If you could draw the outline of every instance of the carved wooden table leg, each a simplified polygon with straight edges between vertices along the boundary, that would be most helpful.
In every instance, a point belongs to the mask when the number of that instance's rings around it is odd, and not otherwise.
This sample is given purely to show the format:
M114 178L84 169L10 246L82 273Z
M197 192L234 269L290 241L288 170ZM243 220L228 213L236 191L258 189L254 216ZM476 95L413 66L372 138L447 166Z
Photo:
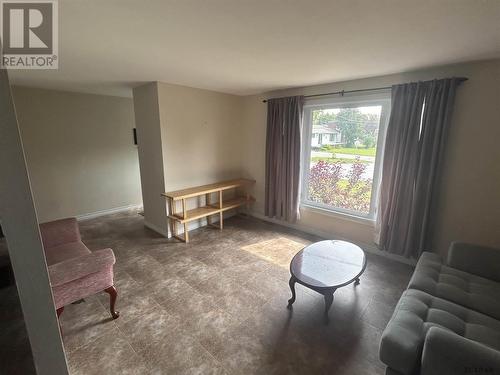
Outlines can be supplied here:
M115 304L117 297L117 291L115 287L113 286L112 286L108 288L104 291L110 295L110 311L113 318L113 319L117 319L119 316L119 312L115 311Z
M361 279L357 278L354 283L354 285L359 285L360 284L360 280Z
M292 276L289 281L289 285L291 290L292 296L288 301L288 305L287 308L290 309L292 308L292 305L295 301L296 297L295 286L296 280L294 276Z
M325 310L324 313L325 323L328 324L329 322L329 314L328 316L329 310L333 302L334 297L333 294L335 290L324 291L325 306Z

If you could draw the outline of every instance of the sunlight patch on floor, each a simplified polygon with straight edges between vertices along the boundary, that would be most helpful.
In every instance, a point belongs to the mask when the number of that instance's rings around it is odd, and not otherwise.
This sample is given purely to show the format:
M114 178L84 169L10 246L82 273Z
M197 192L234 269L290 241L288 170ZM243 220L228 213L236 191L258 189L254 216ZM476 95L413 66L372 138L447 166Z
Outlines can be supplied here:
M241 249L261 258L285 268L289 268L290 262L294 255L306 246L304 243L297 242L284 237L279 237L274 239L258 242L250 245L244 246Z

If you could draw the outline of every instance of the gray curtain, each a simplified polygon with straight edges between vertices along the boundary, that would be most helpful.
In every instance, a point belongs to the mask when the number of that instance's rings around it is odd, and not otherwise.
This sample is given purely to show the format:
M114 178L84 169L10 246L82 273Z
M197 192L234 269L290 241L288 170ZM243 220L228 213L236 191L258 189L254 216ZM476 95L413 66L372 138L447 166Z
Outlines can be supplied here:
M300 156L301 146L301 133L304 97L299 95L294 97L278 98L268 100L266 147L266 172L265 195L265 216L293 222L298 219L299 209Z
M392 89L392 108L387 132L381 181L377 225L380 229L379 246L389 252L408 257L417 258L423 250L430 250L436 201L437 185L439 178L439 169L443 155L447 130L449 126L457 86L464 80L460 77L422 82L396 85Z

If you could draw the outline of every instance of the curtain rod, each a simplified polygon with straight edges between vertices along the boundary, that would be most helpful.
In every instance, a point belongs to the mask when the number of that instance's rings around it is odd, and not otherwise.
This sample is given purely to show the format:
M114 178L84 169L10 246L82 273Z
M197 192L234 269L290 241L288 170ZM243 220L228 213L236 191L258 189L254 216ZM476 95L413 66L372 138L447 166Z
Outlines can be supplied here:
M392 86L387 86L383 87L380 87L363 89L349 90L344 90L333 92L318 94L304 95L304 98L318 97L334 95L339 95L344 96L344 94L359 92L367 92L372 91L387 90L392 88ZM468 78L464 77L458 77L458 78L460 82L461 83L468 80ZM265 99L261 102L266 103L268 100Z

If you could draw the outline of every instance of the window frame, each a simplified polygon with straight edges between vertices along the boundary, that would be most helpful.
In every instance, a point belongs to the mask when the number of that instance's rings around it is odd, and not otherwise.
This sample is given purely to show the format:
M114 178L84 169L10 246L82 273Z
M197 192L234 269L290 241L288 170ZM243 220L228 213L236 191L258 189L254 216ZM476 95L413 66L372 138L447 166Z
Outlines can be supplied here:
M374 221L378 199L383 156L385 145L386 132L391 109L391 93L388 91L376 93L357 95L346 95L341 97L317 99L306 100L304 105L303 120L303 127L301 167L301 183L300 206L307 208L314 208L326 211L330 213L338 214L365 220ZM370 209L367 214L357 211L336 207L322 203L312 201L308 199L308 182L310 171L312 131L312 111L320 109L343 108L350 108L364 106L374 106L377 105L382 106L377 139L377 149L374 166L374 170L370 203Z

